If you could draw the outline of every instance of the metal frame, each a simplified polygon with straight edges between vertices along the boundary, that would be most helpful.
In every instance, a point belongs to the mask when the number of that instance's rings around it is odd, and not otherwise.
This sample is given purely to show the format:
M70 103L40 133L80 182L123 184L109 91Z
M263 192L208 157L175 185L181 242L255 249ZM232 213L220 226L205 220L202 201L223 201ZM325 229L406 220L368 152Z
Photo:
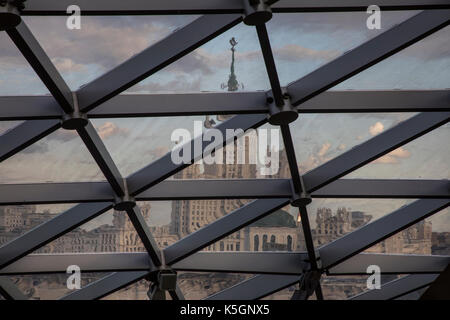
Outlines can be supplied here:
M27 120L0 137L0 162L10 157L62 127L76 130L106 178L107 182L0 185L0 205L59 203L81 203L0 248L0 275L64 272L62 265L68 260L77 262L84 270L114 272L104 278L66 296L61 299L98 299L144 278L154 282L153 273L167 270L255 273L259 275L212 296L207 299L258 299L297 283L303 288L310 285L312 277L317 280L311 288L319 299L324 299L318 281L321 273L336 275L365 273L363 266L372 261L383 264L384 273L411 275L385 285L381 291L364 293L353 299L376 298L390 299L402 296L432 283L449 262L450 256L413 256L366 254L360 252L369 247L448 206L450 202L450 183L446 180L397 180L339 179L345 175L448 122L450 118L450 90L408 91L324 91L450 24L450 4L445 0L379 0L378 4L382 10L425 10L334 60L284 88L280 85L265 23L257 23L256 28L271 85L269 92L126 95L120 93L241 22L245 13L243 0L166 1L72 0L68 1L28 0L20 15L66 15L67 5L76 4L83 8L82 14L92 15L205 14L77 91L71 91L23 21L17 26L6 31L53 96L0 97L0 103L9 106L0 110L0 120ZM144 117L222 114L238 114L215 128L220 130L256 128L266 123L274 108L267 101L271 96L276 107L280 109L287 105L296 113L393 112L423 112L310 171L300 174L288 122L280 125L291 173L291 179L257 180L163 181L189 165L174 165L168 154L128 177L123 177L88 118ZM191 199L220 199L225 198L257 199L162 250L158 248L135 201ZM314 247L307 211L309 197L326 198L416 198L421 199L320 248ZM28 255L33 251L114 207L126 211L144 245L146 253L116 254ZM267 252L205 253L197 251L290 203L298 207L308 252L294 253ZM365 11L370 1L342 0L339 5L332 0L270 0L272 12L322 12ZM11 300L25 298L10 281L0 277L0 293ZM201 153L192 154L192 161L209 154L213 150L202 143ZM178 286L168 291L173 299L184 299ZM311 294L310 290L299 295L305 299Z

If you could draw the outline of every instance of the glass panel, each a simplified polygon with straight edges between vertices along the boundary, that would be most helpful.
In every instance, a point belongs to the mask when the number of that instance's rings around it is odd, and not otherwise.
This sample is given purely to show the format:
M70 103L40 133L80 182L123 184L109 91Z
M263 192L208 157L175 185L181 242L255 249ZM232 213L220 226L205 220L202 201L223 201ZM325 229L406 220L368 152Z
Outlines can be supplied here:
M109 211L86 223L74 230L53 241L41 249L38 253L83 253L106 252L145 252L145 249L127 214L121 211L109 210ZM145 205L140 205L144 218L148 219L150 212L150 207Z
M144 279L139 281L126 287L107 296L100 300L149 300L147 293L148 292L150 283ZM170 300L170 295L166 294L166 299Z
M367 280L370 275L364 276L329 276L323 275L321 279L321 283L323 295L325 300L346 300L367 290ZM382 285L401 276L399 275L381 275L381 283Z
M384 253L405 254L448 255L450 252L450 209L446 208L428 218L417 223L410 227L367 249L366 252Z
M0 206L0 247L5 244L15 239L43 223L51 219L60 213L64 212L75 205L69 204L64 204L62 205L29 205L7 206Z
M370 114L302 114L298 120L291 125L291 131L296 151L297 162L299 163L300 172L304 173L315 168L324 163L338 156L382 132L415 115L416 113L374 113Z
M258 39L255 28L251 28L241 23L213 39L162 70L130 88L127 92L153 93L158 92L188 92L229 90L230 91L241 91L268 90L270 86ZM234 74L236 78L236 84L228 88L228 81L231 73L232 55L230 42L233 37L237 43L235 50Z
M450 124L446 124L408 143L403 146L347 175L345 178L410 179L450 179L450 169L448 165L450 161L450 151L448 147L445 147L448 143L450 135Z
M89 82L138 53L167 36L177 28L183 26L196 18L192 16L152 16L151 18L144 16L99 17L81 16L81 30L71 30L66 27L67 17L25 17L25 21L58 70L65 79L70 87L75 90L81 86Z
M30 299L33 300L56 300L72 292L73 290L67 288L67 280L70 275L68 274L39 274L37 275L30 275L14 276L9 279ZM85 273L81 272L81 288L82 288L95 281L107 275L106 273Z
M0 96L29 95L36 95L49 94L49 92L37 75L9 37L6 32L0 32Z
M106 180L85 145L75 131L60 129L35 143L18 153L2 162L0 169L0 183L27 183L50 182L68 182L91 181L102 181Z
M388 89L418 89L422 90L429 89L443 89L447 88L450 80L449 70L450 66L450 44L448 40L450 33L450 27L446 27L394 55L334 87L334 90L352 89L365 90Z
M178 272L178 283L182 292L187 300L198 300L203 299L211 295L231 287L254 276L249 274L227 273L222 273Z
M175 151L176 142L184 143L200 135L208 127L217 125L225 119L218 116L203 117L199 116L185 117L131 118L124 119L93 120L93 123L119 169L124 176L128 176L170 152L176 152L176 155L180 155L180 163L182 160L183 151ZM290 177L287 158L282 145L281 131L277 128L269 125L265 125L257 130L249 130L246 137L241 138L229 152L227 148L222 148L221 157L207 157L202 163L198 162L177 174L172 178L179 179L197 178L201 179L240 178L286 178ZM181 139L175 130L182 130L190 133ZM268 138L259 138L263 133ZM186 153L193 152L186 149ZM226 135L221 137L226 140Z
M417 13L418 12L383 12L382 29L378 30L369 30L366 26L366 21L368 16L366 12L320 13L292 13L274 14L273 19L268 22L267 26L274 56L282 85L285 85L302 77L337 57L376 36Z
M274 293L266 297L261 299L262 300L290 300L294 294L295 290L299 289L298 288L298 285L295 285ZM310 300L314 300L315 298L315 294L314 294L308 299Z
M411 199L405 200L401 199L313 199L312 203L308 207L308 211L311 227L314 242L316 246L321 246L339 238L346 234L355 230L368 223L370 223L398 209L403 206L416 201Z

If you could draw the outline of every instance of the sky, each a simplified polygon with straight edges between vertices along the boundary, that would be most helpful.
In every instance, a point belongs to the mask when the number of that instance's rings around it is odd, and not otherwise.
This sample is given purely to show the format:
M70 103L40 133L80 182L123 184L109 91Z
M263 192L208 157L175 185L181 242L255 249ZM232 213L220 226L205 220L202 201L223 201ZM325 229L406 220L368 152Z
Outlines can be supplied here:
M198 16L138 16L134 17L82 17L80 30L67 30L65 17L24 17L26 22L72 90L76 90L173 32L194 20ZM401 12L381 12L381 30L368 30L366 26L367 13L275 14L267 26L281 83L287 85L419 12L415 11ZM133 87L125 93L153 93L221 91L221 84L227 82L231 57L229 39L234 36L238 42L236 49L236 77L246 91L267 90L270 86L254 28L240 24ZM303 114L291 126L299 168L304 173L415 115L411 113L377 113L373 114ZM436 89L450 88L450 27L447 27L329 90ZM61 129L0 164L0 183L64 182L105 180L80 138L72 132ZM116 119L92 120L122 174L127 176L168 152L173 145L170 139L172 131L178 128L193 129L193 121L203 117L166 117L162 118ZM450 128L447 124L349 174L346 178L449 179L450 152L448 146ZM0 36L0 95L43 95L49 92L4 32ZM344 206L363 211L378 217L398 208L408 202L400 200L343 200L328 199L313 201L311 212L321 205L334 208ZM170 202L155 203L152 224L166 224L170 215ZM435 219L434 230L450 231L450 216L448 210ZM0 122L0 134L21 123L16 122ZM109 215L98 219L96 223L111 222Z

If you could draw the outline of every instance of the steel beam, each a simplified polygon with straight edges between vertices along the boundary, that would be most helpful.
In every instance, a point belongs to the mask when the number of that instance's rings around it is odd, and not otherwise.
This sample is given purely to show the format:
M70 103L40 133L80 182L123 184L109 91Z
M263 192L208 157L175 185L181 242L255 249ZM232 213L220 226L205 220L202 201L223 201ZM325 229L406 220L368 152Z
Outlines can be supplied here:
M197 252L176 263L171 266L174 270L198 272L215 272L238 273L267 274L283 274L300 275L305 267L308 259L306 252Z
M96 0L95 2L87 0L61 0L57 1L47 0L28 0L22 14L26 16L59 15L67 15L66 10L69 5L75 4L81 7L83 15L137 15L204 14L243 13L243 5L242 1L236 0L199 0L195 1L173 0L169 1L157 0L148 1L130 0L123 2L119 0ZM333 12L356 11L366 11L368 6L374 4L369 0L342 0L338 2L331 0L281 0L272 5L272 11L276 13L284 12L288 13L293 12ZM418 10L442 8L448 8L448 1L444 0L409 0L405 1L399 0L378 0L377 4L383 11L394 10Z
M0 247L0 269L1 269L39 248L90 220L96 217L112 208L112 203L90 203L88 204L80 204L60 214L48 221L40 225Z
M203 227L197 231L188 235L174 244L164 249L165 261L169 266L177 262L219 240L271 213L281 208L289 203L289 199L260 199L252 202L242 207Z
M337 58L287 86L287 90L291 98L292 104L298 105L360 72L407 47L449 24L450 18L450 10L433 10L429 11L424 11L401 23Z
M73 110L73 99L71 91L47 55L24 22L22 21L17 27L8 29L6 31L12 40L46 86L55 99L66 113L71 113Z
M136 204L134 207L126 210L128 216L140 238L152 261L155 266L161 266L162 264L161 252L149 229L147 224L144 218L141 213L140 209Z
M134 196L142 192L187 167L192 163L183 164L175 164L172 160L170 151L167 154L154 162L133 174L127 178L129 193ZM220 130L224 138L226 135L226 129L241 129L245 131L251 128L256 128L267 122L266 116L262 115L238 115L216 126L215 129ZM234 137L224 141L213 141L215 142L204 141L205 134L196 138L189 142L191 146L191 155L190 159L193 163L202 157L210 154L217 147L223 146L231 141L234 141Z
M203 16L177 31L138 54L134 56L122 64L81 88L77 92L78 100L81 111L86 112L129 88L170 64L185 55L222 33L231 28L240 22L242 18L238 15L220 15L218 16Z
M0 270L0 275L50 274L65 273L68 265L78 265L83 272L113 272L136 271L149 271L154 269L154 265L146 252L134 252L132 253L73 253L51 254L30 254ZM278 274L292 275L300 274L304 267L307 257L305 252L198 252L170 266L177 271L210 272L245 273Z
M0 184L0 205L45 204L68 203L102 202L114 202L114 192L108 182L76 182L72 183L46 183L24 184Z
M0 277L0 295L7 300L28 300L28 299L17 287L12 281L5 277Z
M144 252L126 253L101 253L73 253L51 254L30 254L0 270L0 275L14 275L37 274L47 274L66 273L68 265L78 265L83 272L112 272L135 271L150 271L154 266L149 258L148 253Z
M123 94L116 96L102 104L87 114L91 118L132 117L151 117L174 116L182 116L228 114L246 114L267 113L266 96L265 92L262 91L258 92L213 92L191 93L159 94ZM126 104L127 108L122 107Z
M206 180L166 180L159 183L135 196L136 201L198 200L207 199L253 199L276 198L289 198L292 194L290 179L210 179ZM373 198L402 199L439 198L446 199L450 198L449 186L450 182L446 180L428 180L422 179L410 180L378 179L339 179L311 193L312 198ZM108 182L72 182L70 183L42 183L20 184L0 184L0 205L45 204L68 203L80 203L114 201L114 192Z
M291 196L292 192L290 184L290 179L212 179L208 180L169 180L163 181L136 196L136 200L141 201L170 200L186 200L209 199L250 199L273 198L286 198ZM2 197L1 192L2 187L0 184L0 197Z
M81 138L96 162L100 169L103 173L107 180L118 197L121 197L125 195L125 184L123 179L119 171L100 137L90 121L85 127L77 129L78 134Z
M295 275L258 275L229 288L208 297L204 300L255 300L260 299L297 283L301 280L301 276Z
M0 121L32 120L53 119L61 119L63 113L57 101L51 96L1 96L0 99Z
M352 232L345 235L338 239L319 248L320 255L324 269L328 269L334 266L385 239L427 217L447 207L450 203L449 199L421 199L399 209L372 222Z
M109 275L101 279L90 284L85 287L73 292L59 299L62 300L98 300L127 286L144 278L148 273L148 271L129 271L125 272L116 272Z
M34 121L26 121L22 123L0 136L0 162L1 162L14 155L46 136L60 128L62 124L57 120L36 120Z
M413 199L428 198L450 198L450 180L433 180L417 179L413 180L405 179L339 179L322 187L311 194L312 198L377 198L404 199L409 198ZM306 184L308 190L312 189L310 187Z
M428 273L440 273L450 262L450 256L425 255L403 254L366 253L360 253L328 270L327 271L327 275L367 275L367 267L371 265L375 265L379 266L382 274L405 274Z
M308 172L303 175L304 182L309 192L315 191L335 180L353 171L403 145L423 135L448 122L450 118L450 112L438 112L434 113L421 113L399 124L361 144Z
M265 114L269 112L266 102L267 97L265 92L261 91L253 92L213 92L162 94L121 94L110 99L88 113L88 118L164 117L173 116L245 114ZM303 103L297 107L299 113L354 113L397 112L423 112L450 111L450 89L442 90L400 90L356 91L351 90L339 91L326 91ZM2 96L0 100L0 105L9 106L0 109L0 121L51 119L60 119L62 115L57 103L52 96Z
M381 289L375 289L367 291L352 297L348 300L390 300L395 299L429 285L435 281L439 274L416 274L403 277L387 283L381 286Z

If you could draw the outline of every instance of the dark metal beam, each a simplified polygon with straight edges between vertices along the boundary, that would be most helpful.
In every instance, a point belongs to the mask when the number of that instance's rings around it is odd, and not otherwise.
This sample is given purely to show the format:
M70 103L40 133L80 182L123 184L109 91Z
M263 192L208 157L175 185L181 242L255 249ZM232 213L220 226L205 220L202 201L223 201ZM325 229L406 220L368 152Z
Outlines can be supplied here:
M234 179L230 180L226 179L213 179L209 180L169 180L163 181L136 196L136 200L141 201L170 200L185 200L208 199L250 199L273 198L286 198L292 195L290 183L290 179ZM2 197L1 190L2 186L0 184L0 197Z
M90 253L34 254L28 255L0 270L0 275L48 274L65 273L68 265L78 265L83 272L112 272L135 271L150 271L154 269L154 265L146 252L135 252L133 253ZM300 274L305 266L304 261L308 259L305 252L198 252L170 266L177 271L210 272L245 273L278 274Z
M207 297L205 300L257 300L295 284L301 280L301 276L297 275L258 275L220 292Z
M423 199L414 202L376 220L352 232L345 235L338 239L319 248L320 255L324 269L328 269L361 252L379 242L441 210L447 207L450 203L449 199Z
M298 105L377 63L435 32L449 24L450 18L450 10L432 10L430 11L424 11L399 24L330 62L289 85L287 89L293 104Z
M60 214L48 221L40 225L0 247L0 269L1 269L39 248L90 220L109 210L113 205L110 203L90 203L88 204L80 204Z
M72 183L47 183L25 184L0 184L0 205L44 204L69 203L77 203L114 201L114 192L108 182L76 182Z
M311 194L312 198L380 198L403 199L410 198L414 199L427 198L450 198L450 180L431 180L419 179L413 180L401 179L397 180L393 179L339 179L322 187ZM308 190L308 183L306 185Z
M60 128L62 124L57 120L37 120L33 121L27 121L22 123L1 135L0 136L0 162L1 162L21 151L32 144Z
M381 289L375 289L367 291L352 297L348 300L390 300L395 299L414 291L427 286L435 281L439 274L415 274L413 275L409 275L392 281L385 284L381 286Z
M69 113L73 111L73 99L71 91L47 55L24 22L23 21L16 27L5 30L27 60L53 96L65 112Z
M162 94L124 94L118 95L100 105L88 113L88 118L162 117L171 116L213 115L222 114L265 114L269 112L266 102L267 97L265 92L260 91L254 92L213 92ZM344 91L326 91L303 103L297 107L299 113L369 113L380 112L423 112L450 111L450 89L442 90L416 90ZM0 121L50 119L60 119L62 115L58 105L52 96L2 96L0 100L0 105L9 106L0 109Z
M17 287L12 281L5 277L0 277L0 294L4 299L9 300L28 300L28 299Z
M134 196L142 192L176 173L189 166L191 164L175 164L172 160L170 151L167 154L154 162L133 174L127 178L129 193ZM238 115L218 125L214 128L221 131L223 136L226 137L226 130L229 129L241 129L245 131L251 128L256 128L268 121L265 115ZM191 147L191 159L193 163L203 156L211 154L214 148L212 148L222 146L234 140L233 138L222 142L218 141L211 142L202 140L205 134L190 141ZM202 148L196 148L197 143Z
M300 275L305 267L308 259L306 252L198 252L170 266L175 270L184 271L205 272L250 273L255 274L283 274Z
M87 125L83 127L76 130L96 162L100 169L103 173L107 180L118 197L125 196L125 184L123 179L119 171L100 137L90 121L89 121Z
M290 179L211 179L207 180L166 180L135 196L136 201L227 199L253 199L276 198L289 198L292 194ZM378 179L339 179L311 193L312 198L382 198L391 199L450 198L449 184L449 180L428 180L422 179L410 180ZM0 205L45 204L68 203L80 203L114 201L114 192L108 182L72 182L70 183L43 183L21 184L0 184Z
M203 16L177 31L138 54L134 56L122 64L81 88L77 92L78 100L81 111L86 112L97 106L148 77L222 33L231 28L240 22L242 18L238 15L220 15L216 16Z
M256 24L256 29L264 60L272 91L272 93L276 106L281 107L284 105L284 100L278 75L273 55L269 38L265 24Z
M367 275L367 267L371 265L375 265L379 266L382 274L404 274L427 273L440 273L450 262L450 256L423 255L405 254L364 253L360 253L328 270L326 275Z
M260 199L252 202L226 215L210 224L203 227L197 231L188 235L174 244L164 249L165 261L169 266L177 262L219 240L248 225L281 208L289 203L289 199Z
M148 271L152 269L153 265L149 258L148 253L144 252L126 253L72 253L54 254L30 254L0 270L0 275L13 275L36 274L47 274L66 273L68 265L78 265L83 272L101 272Z
M124 94L116 96L102 104L87 114L91 118L130 117L189 116L197 115L234 114L246 114L267 113L266 96L265 92L213 92L191 93L159 94ZM122 107L126 104L127 108Z
M0 121L32 120L53 119L61 119L63 113L57 101L51 96L1 96L0 99Z
M304 181L308 191L312 192L353 171L403 145L419 137L448 122L450 118L450 112L437 112L435 113L422 113L415 116L378 135L342 154L303 175Z
M140 209L136 204L134 207L126 210L128 216L140 238L152 261L155 266L161 266L162 264L161 252L149 229L147 224L144 218L141 213Z
M113 273L101 279L90 284L85 287L73 292L59 299L62 300L98 300L127 286L144 278L148 273L148 271L129 271L125 272L119 272Z
M57 1L49 0L28 0L25 9L21 14L26 16L55 15L67 15L66 10L69 5L74 4L80 6L83 15L139 15L204 14L243 13L243 2L238 0L199 0L195 1L175 0L168 1L158 0L147 1L131 0L124 2L117 0L98 0L94 1L84 0L61 0ZM342 0L338 2L331 0L281 0L272 5L272 12L332 12L355 11L366 11L367 7L374 3L369 0ZM378 0L377 4L383 11L394 10L418 10L442 8L447 8L449 3L445 0L409 0L405 1L399 0Z

